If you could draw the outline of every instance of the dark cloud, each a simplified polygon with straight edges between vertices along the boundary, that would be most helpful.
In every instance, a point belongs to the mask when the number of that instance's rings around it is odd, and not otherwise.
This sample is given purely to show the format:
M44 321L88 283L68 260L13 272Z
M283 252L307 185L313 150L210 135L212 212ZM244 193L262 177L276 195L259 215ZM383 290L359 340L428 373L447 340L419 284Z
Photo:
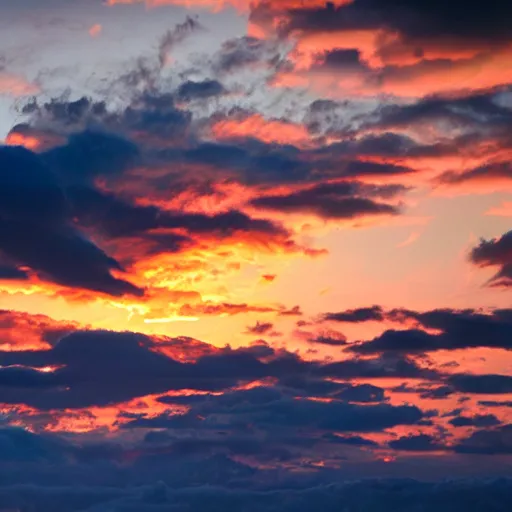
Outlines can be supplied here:
M378 431L398 425L414 425L422 419L423 414L416 406L394 406L382 403L369 405L361 405L342 401L322 402L305 399L296 399L282 394L279 398L265 396L264 400L258 400L245 401L245 393L241 393L235 402L231 401L226 405L223 398L218 400L213 396L203 404L198 404L184 417L177 417L138 419L127 424L125 428L172 428L181 424L187 428L201 428L203 420L197 419L207 414L219 414L227 412L234 418L230 423L214 423L216 429L227 429L242 425L249 425L270 431L277 428L312 428L322 431L338 431L369 432ZM209 422L203 423L208 428Z
M28 431L21 428L0 428L0 449L2 453L2 462L23 462L54 463L63 459L67 447L65 442L53 437L44 435L36 435Z
M323 65L328 67L357 68L362 66L360 58L360 51L353 49L339 49L328 52L324 57L322 61Z
M443 385L439 386L425 385L421 386L411 387L406 384L402 384L393 388L392 387L392 391L400 393L415 393L419 394L420 398L433 399L444 399L454 393L456 391L451 386Z
M28 279L28 275L26 271L17 267L13 266L4 265L0 264L0 280L24 280Z
M403 39L412 44L416 41L439 41L460 40L468 44L472 43L487 44L506 41L512 38L510 28L504 21L512 12L510 4L503 0L496 0L484 8L479 3L469 7L464 0L456 0L448 5L440 0L429 1L419 0L408 2L401 0L356 0L351 3L337 7L334 2L327 2L324 7L298 8L287 12L288 22L284 25L287 32L297 30L308 32L330 32L347 30L384 29L398 32Z
M268 322L257 322L254 326L250 326L248 327L246 332L249 334L262 335L266 334L272 331L274 326L272 323Z
M324 331L316 336L308 338L308 342L310 343L323 345L336 347L343 346L347 345L347 338L343 333L331 330L327 330L329 331Z
M44 279L66 286L92 290L117 296L128 294L141 295L142 291L127 281L114 277L112 271L122 272L123 270L117 261L109 256L74 228L69 221L69 206L64 191L51 171L36 155L25 149L17 147L1 147L0 152L0 178L3 197L0 215L0 251L14 262L31 268Z
M381 335L369 341L349 347L349 350L359 353L401 352L405 353L410 352L424 352L436 349L439 344L437 335L432 335L420 330L388 330Z
M510 349L512 337L512 323L507 310L493 311L487 314L474 310L460 310L442 309L420 312L404 309L397 309L386 311L381 306L375 306L324 315L324 320L351 323L371 321L391 321L401 324L413 322L423 329L434 329L442 332L435 334L431 334L421 329L395 330L388 330L372 340L350 346L349 350L360 353L401 352L405 353L426 352L441 350L452 350L481 347Z
M172 50L195 32L202 29L202 26L197 19L187 16L184 22L177 24L165 33L160 40L159 47L159 51L158 55L160 67L165 66Z
M119 174L130 167L135 161L138 155L138 148L132 143L121 136L88 130L70 135L66 144L49 150L40 156L58 175L61 181L65 184L89 182L99 176L110 176Z
M200 243L201 234L219 239L245 234L251 236L263 236L269 239L285 240L291 235L278 224L266 219L255 219L242 212L234 210L212 215L164 210L154 206L140 206L109 193L101 192L89 187L71 187L67 191L75 221L81 226L91 229L109 239L127 239L134 238L148 242L148 252L153 253L177 252ZM158 230L165 230L164 234Z
M27 352L0 352L0 382L5 391L1 401L12 404L22 403L43 409L72 409L123 402L136 397L182 389L219 390L266 377L283 376L306 371L309 364L290 356L277 357L271 349L266 350L264 356L275 356L265 364L258 359L256 349L226 350L214 356L205 355L193 363L179 362L155 351L158 345L146 336L133 333L124 333L87 331L72 333L63 337L52 349ZM34 369L53 365L59 367L56 371L44 373Z
M385 355L377 358L367 359L360 358L352 359L336 362L328 363L317 370L320 375L328 376L334 378L348 379L353 378L399 378L422 379L420 378L433 379L440 377L435 371L419 366L417 362L406 356L405 357L389 355Z
M386 105L379 109L378 120L373 122L369 122L367 126L382 129L408 129L424 123L431 123L440 128L444 124L456 129L481 131L484 126L487 131L491 130L499 133L504 129L508 129L512 116L511 110L499 104L496 100L498 90L459 98L428 97L409 105ZM391 137L392 133L385 136Z
M0 147L0 178L1 182L0 193L0 213L3 224L10 221L27 222L38 224L50 224L57 223L66 217L67 207L64 193L52 171L41 160L37 155L21 147L5 147Z
M451 419L449 423L455 427L474 427L481 428L497 426L501 423L497 417L491 414L484 414L482 415L478 414L473 416L457 416Z
M492 278L490 283L494 286L502 286L509 287L512 283L512 230L502 236L488 241L482 240L478 246L472 249L470 256L470 261L481 267L499 267L498 273Z
M382 321L384 318L384 314L383 310L379 305L366 308L361 308L335 313L329 313L325 315L325 320L350 323L357 323L369 321Z
M109 176L115 175L139 163L141 154L140 148L129 139L135 138L141 145L165 141L169 145L178 142L182 142L191 122L192 116L190 112L177 108L175 104L177 98L171 93L146 90L137 93L126 107L116 110L109 110L104 102L85 97L75 101L57 98L44 103L35 101L26 105L23 110L30 120L28 127L35 131L38 141L42 138L52 136L56 143L45 153L45 158L65 175L71 178L84 180L102 174ZM76 165L78 169L69 169L70 162Z
M225 94L226 90L221 83L215 80L205 80L200 82L187 81L181 84L178 89L177 94L178 99L182 101L205 100L218 97Z
M457 374L452 376L448 379L449 383L458 391L463 393L484 394L503 394L512 393L512 377L507 375L495 375L491 374L487 375Z
M368 384L362 384L360 385L351 386L336 393L332 396L338 399L351 402L369 403L374 402L380 402L385 400L385 393L384 389Z
M413 435L400 438L389 442L390 447L397 450L417 452L421 452L445 450L445 448L434 438L426 434L421 434L417 435Z
M512 401L490 401L487 400L483 401L479 401L478 404L483 406L486 407L512 407Z
M462 172L458 172L448 171L442 174L437 180L440 184L447 185L460 185L474 182L477 186L480 182L491 181L493 180L498 181L505 179L507 180L512 178L512 169L509 162L499 162L497 163L490 163Z
M78 331L67 334L63 325L59 330L64 336L50 348L26 352L8 351L0 352L0 385L4 390L2 401L9 404L24 404L43 409L76 409L125 402L133 398L175 390L192 389L207 391L220 391L245 383L268 378L277 379L299 396L328 395L337 400L368 403L384 401L384 389L368 384L350 385L346 383L334 383L323 379L330 377L342 379L355 377L416 376L429 374L407 361L386 362L366 360L324 364L308 362L289 352L277 352L267 345L254 345L247 348L219 350L213 353L196 351L198 358L193 362L185 362L164 355L157 349L185 351L196 349L197 342L178 339L179 346L172 340L156 342L143 334L100 331ZM55 367L55 371L43 372L38 369L45 367ZM245 400L249 392L240 395ZM304 408L317 406L305 404ZM229 395L219 401L229 399Z
M331 434L329 433L324 435L321 437L331 443L338 444L353 446L358 446L377 447L378 443L366 438L359 436L346 436Z
M371 196L390 197L404 191L404 187L399 186L369 187L351 182L347 183L326 184L318 185L312 188L290 193L291 194L261 197L254 200L250 204L259 208L274 210L290 213L299 212L310 213L323 218L350 219L370 215L393 215L398 214L400 210L397 206L375 201Z
M496 429L480 430L474 432L468 437L455 446L455 450L460 453L473 454L486 454L490 455L505 454L512 454L512 425L507 425Z

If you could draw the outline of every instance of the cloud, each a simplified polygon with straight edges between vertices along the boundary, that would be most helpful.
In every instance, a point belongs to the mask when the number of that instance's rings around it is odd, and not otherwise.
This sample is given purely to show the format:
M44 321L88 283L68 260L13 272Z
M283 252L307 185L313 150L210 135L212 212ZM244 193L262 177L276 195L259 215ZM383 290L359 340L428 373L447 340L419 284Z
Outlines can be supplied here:
M457 416L451 419L449 423L455 427L475 427L479 428L492 427L500 424L501 423L497 417L491 414L487 414L481 415L478 414L470 417L466 416Z
M337 392L332 398L349 402L382 402L385 391L375 386L363 384L354 386L322 384L321 379L326 377L349 378L356 376L379 377L379 367L370 361L319 364L306 361L288 352L277 352L264 343L234 350L228 348L211 352L198 352L197 359L187 362L180 354L194 350L194 342L180 339L178 345L171 340L154 340L147 336L130 332L120 333L105 331L74 331L66 325L46 326L42 317L40 324L35 324L34 329L41 328L47 343L30 351L0 351L0 385L4 390L2 401L7 404L23 404L43 410L74 409L125 402L134 398L176 390L189 389L208 391L220 391L245 383L268 378L276 378L296 387L300 381L287 379L314 374L319 385ZM313 382L305 381L303 385L314 394ZM116 367L116 380L112 381L112 370ZM48 340L53 340L60 334L61 338L48 344ZM382 375L393 375L388 369ZM42 371L44 367L52 371Z
M358 358L328 363L317 370L319 375L342 379L361 378L390 378L427 379L438 378L439 376L436 372L422 367L415 361L409 357L391 356L387 355L383 357L367 359Z
M19 97L29 96L37 94L41 91L38 86L32 83L28 82L25 78L8 72L3 69L0 62L0 95Z
M452 376L448 379L449 383L458 391L463 393L484 394L506 394L512 392L512 377L505 375L495 375L491 374L485 375L457 374Z
M5 403L21 403L42 409L73 409L124 402L136 397L183 389L219 390L234 386L240 381L250 381L275 375L281 371L302 372L303 363L299 361L287 368L279 357L269 363L263 363L248 351L229 351L213 356L206 355L194 363L183 363L157 352L158 345L146 336L133 333L121 333L96 331L72 332L64 337L50 349L27 352L0 352L0 380L6 391L1 399ZM36 368L57 367L53 372L44 373ZM116 368L116 382L112 381L112 369ZM31 391L35 387L40 389L36 395Z
M55 343L63 336L78 329L78 324L71 322L57 321L44 315L33 315L21 312L6 310L0 310L0 328L2 331L2 337L0 345L3 350L30 350L48 348Z
M27 272L15 266L5 265L0 265L0 280L25 280L29 278Z
M313 337L308 337L308 342L310 343L336 347L343 346L347 345L347 340L346 336L342 333L332 330L327 330L329 331L324 331L317 335Z
M168 30L160 40L158 51L158 56L160 67L164 67L168 63L175 46L181 43L193 33L203 28L196 19L188 16L185 21L176 25L173 29Z
M496 429L481 430L475 431L466 439L462 440L459 444L455 446L455 450L460 453L486 454L490 455L503 454L508 454L512 453L512 430L510 424Z
M359 436L346 436L331 434L325 434L322 439L326 439L330 442L354 446L365 446L374 447L378 446L378 444L366 438Z
M89 29L89 35L94 38L94 37L98 37L101 33L103 29L102 25L100 24L93 24Z
M52 172L39 157L25 149L17 147L0 147L0 168L1 194L0 251L13 261L31 268L42 278L66 286L92 290L111 295L119 296L127 294L141 295L143 291L126 281L115 277L110 273L114 270L122 273L122 268L118 263L71 226L69 220L69 211L64 192Z
M391 322L408 325L412 322L418 328L403 330L388 330L372 340L350 346L350 350L360 353L399 352L428 352L440 350L452 350L481 347L510 349L510 335L512 331L512 325L506 313L498 310L488 313L472 310L460 310L442 309L420 312L404 309L397 309L386 311L380 306L365 307L352 310L325 314L323 318L327 321L351 323L357 323L370 321ZM435 330L440 332L434 334L426 330Z
M397 206L375 201L371 196L390 197L404 190L402 186L368 187L352 183L339 183L331 184L327 183L285 195L277 195L262 197L253 200L251 204L256 207L290 213L303 212L327 219L351 219L359 217L377 215L396 215L401 210Z
M329 313L324 316L325 320L332 321L350 323L356 323L370 321L382 321L384 318L383 310L379 305L366 308L359 308L337 313Z
M299 147L307 144L310 139L310 136L305 126L299 124L295 124L285 119L268 119L257 113L237 112L231 112L224 118L216 119L211 129L213 134L217 140L232 140L248 138L254 138L268 144L274 143L286 145L291 144Z
M246 332L249 334L264 335L268 333L273 330L274 326L272 323L268 322L257 322L254 326L250 326L248 327Z
M54 463L62 459L63 452L66 447L65 443L49 436L40 435L36 435L21 428L0 428L0 445L3 455L3 461L16 462L25 462Z
M454 393L456 391L451 386L445 385L438 386L432 385L411 387L406 384L402 384L393 388L392 387L392 391L400 393L417 393L420 397L424 399L435 399L442 400Z
M481 267L499 267L499 271L490 281L491 286L509 287L512 282L512 232L507 232L502 237L489 240L482 240L479 245L473 248L469 256L472 263Z
M216 98L222 95L226 92L221 83L215 80L205 80L200 82L188 81L185 82L180 85L177 92L177 96L179 100L187 102L197 100L207 100L212 98Z
M442 451L446 449L434 438L426 434L420 434L418 435L413 435L399 438L390 442L389 446L394 449L400 451L422 452L435 451Z
M352 2L329 2L322 5L315 3L288 8L272 2L256 7L250 14L251 23L268 37L277 31L280 37L297 43L292 58L292 69L278 73L276 81L279 85L306 86L330 96L363 95L391 95L409 97L422 97L434 94L465 94L469 91L489 89L510 82L507 65L512 35L501 20L509 14L510 8L503 2L497 2L492 9L467 9L462 0L448 7L437 1L427 4L422 1L405 4L396 0L382 1L356 0ZM478 14L485 11L480 21Z
M227 412L224 408L229 405L229 414L234 418L232 423L216 422L215 427L228 430L248 424L272 433L273 429L284 428L313 428L320 431L375 432L398 425L406 425L415 424L422 419L423 414L416 406L394 406L382 403L367 405L361 405L345 401L324 402L293 398L285 395L278 397L267 397L247 402L245 395L251 392L238 393L238 400L224 402L231 397L228 393L219 398L209 397L203 405L199 404L194 405L185 418L179 417L137 419L125 425L125 428L162 428L166 426L170 428L182 424L187 428L208 428L209 422L204 423L199 417L206 415L220 415ZM356 390L351 398L356 398L360 402L377 402L375 395L364 395L364 391Z
M478 401L479 405L481 405L485 407L512 407L512 401L492 401L487 400L483 401Z

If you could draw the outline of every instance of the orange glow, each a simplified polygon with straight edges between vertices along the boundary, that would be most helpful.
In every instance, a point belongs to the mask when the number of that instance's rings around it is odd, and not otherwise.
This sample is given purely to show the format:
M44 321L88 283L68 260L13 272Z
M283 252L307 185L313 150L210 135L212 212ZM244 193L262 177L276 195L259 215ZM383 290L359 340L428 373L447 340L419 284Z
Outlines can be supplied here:
M35 95L41 91L38 86L25 80L23 77L5 72L0 70L0 95L15 96L15 97Z
M212 128L212 132L215 138L220 139L255 138L267 143L292 144L299 146L304 146L310 139L309 135L305 127L280 120L268 120L259 114L255 114L239 120L233 119L227 119L216 122Z
M95 37L99 36L102 31L102 25L100 24L95 24L91 26L89 30L89 35L94 38Z
M33 136L23 134L19 132L10 132L5 141L7 145L16 146L22 146L33 151L37 151L41 147L41 143L39 139Z
M61 367L57 366L44 366L46 367L38 368L38 372L39 371L43 373L53 373L59 369Z
M42 350L48 349L51 347L46 338L51 337L58 338L66 333L80 328L79 324L75 322L60 322L52 319L44 315L32 315L21 312L0 310L0 328L2 331L2 337L0 345L0 349L5 351Z
M153 8L172 5L185 7L190 9L197 8L205 8L217 12L227 8L232 7L241 12L247 12L250 6L252 9L260 4L266 4L269 0L107 0L107 5L112 6L116 5L144 3L147 8ZM304 0L276 0L276 7L283 10L304 7ZM317 6L322 7L326 4L324 0L308 0L308 7L313 7ZM350 3L354 0L334 0L334 5L341 5Z
M383 68L373 77L363 68L344 69L320 68L302 69L303 64L295 71L281 73L276 76L273 83L277 87L307 87L323 96L338 99L346 95L367 97L382 95L391 95L409 98L419 98L433 94L451 93L462 89L467 92L485 90L509 83L512 79L512 51L505 51L500 54L493 54L486 57L451 61L448 66L447 61L424 61L410 66Z

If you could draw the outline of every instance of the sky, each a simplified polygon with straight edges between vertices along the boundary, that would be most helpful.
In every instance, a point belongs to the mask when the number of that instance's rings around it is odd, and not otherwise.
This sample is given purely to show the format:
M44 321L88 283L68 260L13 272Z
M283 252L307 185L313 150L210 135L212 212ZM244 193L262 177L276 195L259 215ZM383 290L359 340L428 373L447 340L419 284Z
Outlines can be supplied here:
M0 512L242 511L351 511L501 511L512 498L512 165L512 4L506 1L417 0L0 0Z

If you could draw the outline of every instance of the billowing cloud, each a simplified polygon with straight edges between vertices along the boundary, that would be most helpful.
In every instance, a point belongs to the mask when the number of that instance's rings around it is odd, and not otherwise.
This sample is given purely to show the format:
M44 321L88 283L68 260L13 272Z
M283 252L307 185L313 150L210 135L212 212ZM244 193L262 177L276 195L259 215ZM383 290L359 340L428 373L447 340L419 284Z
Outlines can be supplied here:
M6 256L20 264L30 267L41 277L62 285L93 290L111 295L120 296L126 294L141 295L142 291L127 281L114 277L112 271L122 272L122 268L117 261L110 257L73 227L69 221L69 212L64 192L52 172L41 159L25 149L14 147L4 147L0 149L2 192L2 206L0 227L1 237L0 249Z

